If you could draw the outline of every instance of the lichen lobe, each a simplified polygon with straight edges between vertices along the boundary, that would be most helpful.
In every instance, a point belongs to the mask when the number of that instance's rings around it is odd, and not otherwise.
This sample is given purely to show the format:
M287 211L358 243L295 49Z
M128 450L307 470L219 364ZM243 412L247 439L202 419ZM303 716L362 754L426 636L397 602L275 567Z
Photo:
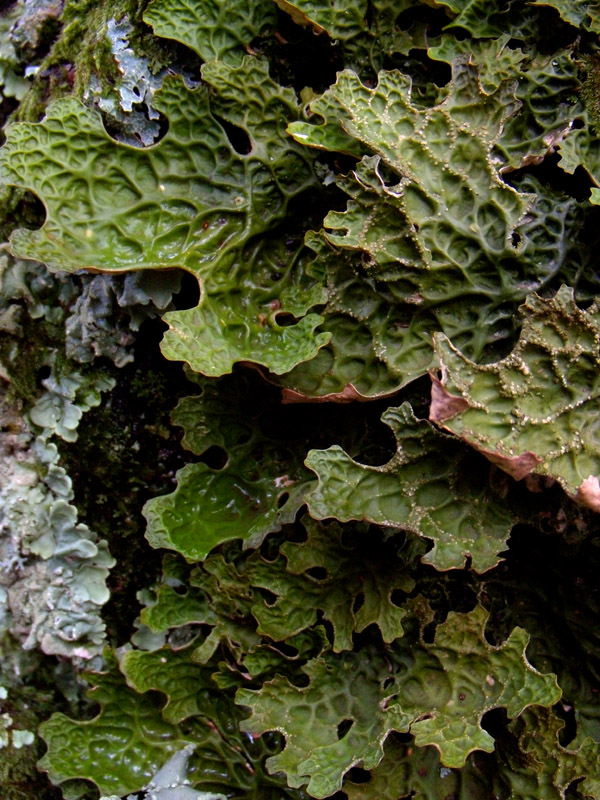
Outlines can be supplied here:
M542 461L533 451L526 451L517 455L505 455L493 449L488 449L462 436L472 446L492 463L518 481L530 474ZM471 407L468 401L462 397L451 394L436 375L431 374L432 386L431 394L430 421L440 425L445 428L444 422L460 414ZM599 486L597 504L600 511L600 488ZM452 434L456 432L449 429Z

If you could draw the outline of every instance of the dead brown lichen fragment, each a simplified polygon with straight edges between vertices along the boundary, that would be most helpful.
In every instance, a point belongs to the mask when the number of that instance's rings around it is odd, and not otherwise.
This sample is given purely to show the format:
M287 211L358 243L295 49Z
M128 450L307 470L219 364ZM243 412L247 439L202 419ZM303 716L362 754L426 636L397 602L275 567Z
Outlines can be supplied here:
M573 499L577 502L588 507L596 512L600 512L600 482L596 476L590 475L579 486L575 495L573 495Z
M366 402L376 398L367 397L359 393L357 389L351 384L347 384L342 391L320 396L307 396L298 391L287 388L282 388L282 404L309 403L325 403L330 402L343 403L347 403L355 401L362 402Z
M491 462L507 473L516 480L519 481L531 473L542 460L532 452L528 451L515 456L507 456L492 450L488 450L474 445L475 448ZM467 443L472 444L472 442Z
M438 424L457 415L469 407L469 403L464 398L450 394L439 379L434 374L430 374L432 382L430 415L429 420Z

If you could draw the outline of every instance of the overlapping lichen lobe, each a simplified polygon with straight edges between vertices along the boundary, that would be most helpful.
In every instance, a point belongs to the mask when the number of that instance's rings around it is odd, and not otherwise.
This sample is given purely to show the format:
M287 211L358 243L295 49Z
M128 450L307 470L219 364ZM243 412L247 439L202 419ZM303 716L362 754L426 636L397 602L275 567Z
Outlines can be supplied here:
M298 391L287 387L282 389L282 404L307 403L317 403L336 402L334 403L365 402L373 399L363 395L351 384L347 384L342 391L319 396L313 396L305 395Z
M542 460L532 452L528 451L515 456L507 456L497 452L485 449L480 447L475 447L479 452L486 456L487 459L507 473L517 481L521 480L531 473Z
M486 448L465 437L461 437L494 464L518 481L530 474L542 460L537 455L529 450L517 455L506 455L495 450ZM470 408L470 404L462 397L450 394L436 374L431 374L432 385L430 415L430 420L445 427L443 423Z

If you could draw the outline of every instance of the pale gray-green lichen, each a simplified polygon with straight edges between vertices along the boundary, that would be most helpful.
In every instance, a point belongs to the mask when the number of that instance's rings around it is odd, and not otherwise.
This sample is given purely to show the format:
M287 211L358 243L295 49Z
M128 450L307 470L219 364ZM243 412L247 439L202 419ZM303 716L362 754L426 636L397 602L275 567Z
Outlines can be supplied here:
M53 367L49 376L41 381L45 390L29 413L29 419L37 426L45 430L45 437L55 434L70 442L77 441L77 427L84 412L101 403L101 393L113 389L115 385L115 380L99 372L88 377L76 372L67 370L60 372Z
M84 97L86 102L94 104L104 113L112 126L117 128L119 140L134 146L151 146L160 134L160 113L152 106L154 92L160 88L167 71L163 69L155 73L151 69L148 59L135 53L129 43L129 38L133 30L129 18L125 17L120 20L112 19L108 22L105 36L110 45L111 51L121 77L116 87L103 86L99 78L92 76Z
M99 611L109 597L106 581L109 570L114 564L105 541L100 541L86 525L77 522L77 510L71 503L73 496L71 480L59 463L58 448L41 437L36 439L14 410L4 401L0 410L3 431L0 435L0 638L10 635L20 642L25 650L40 647L45 653L80 659L89 659L101 653L104 643L105 628Z
M65 321L66 345L66 355L80 363L90 363L97 357L108 357L119 368L133 361L133 345L136 333L144 321L172 308L172 296L181 289L181 271L174 270L157 274L145 272L134 272L124 276L97 275L85 281L78 297Z

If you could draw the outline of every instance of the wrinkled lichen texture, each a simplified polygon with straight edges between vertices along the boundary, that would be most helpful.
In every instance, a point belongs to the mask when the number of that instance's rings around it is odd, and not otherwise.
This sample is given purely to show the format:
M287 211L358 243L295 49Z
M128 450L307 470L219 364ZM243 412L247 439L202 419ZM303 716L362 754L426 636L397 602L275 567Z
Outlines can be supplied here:
M342 775L360 759L367 769L378 764L383 754L382 745L390 730L414 732L416 745L434 745L440 750L441 762L449 767L462 767L472 749L492 750L494 745L489 734L478 727L482 714L495 706L506 705L508 716L517 716L530 702L549 706L559 698L560 690L551 676L541 676L533 670L522 653L528 640L523 631L515 628L510 640L493 652L481 637L486 613L479 607L469 616L453 616L441 627L431 648L402 642L397 651L389 650L384 656L375 652L317 659L308 663L304 670L310 680L309 686L298 688L282 678L266 683L260 693L241 689L237 701L252 708L253 714L242 728L256 734L275 726L287 736L284 752L270 760L272 769L285 771L292 786L300 786L310 777L308 791L317 798L327 797L341 786ZM335 737L335 731L345 718L354 721L344 737ZM452 676L452 666L463 659L469 662L469 670ZM404 647L410 648L410 655L403 652Z
M478 367L467 362L444 337L435 340L442 377L441 381L433 377L431 419L461 437L518 480L533 472L556 478L577 500L600 512L600 467L594 410L597 404L600 337L599 311L596 304L584 312L574 304L573 291L564 286L552 300L545 301L535 296L530 297L521 310L524 320L521 336L513 352L501 362Z
M599 8L584 0L490 3L460 0L18 0L0 13L0 238L0 796L4 799L151 800L399 800L600 800L600 607L597 595L600 456L597 421L600 327L598 271L600 172Z
M516 519L508 508L490 490L484 474L473 481L465 461L465 452L451 439L442 437L425 422L417 421L408 405L387 411L381 420L391 427L398 440L397 455L382 468L357 464L337 445L325 451L310 451L305 463L319 476L319 485L307 497L310 514L319 519L332 517L345 522L352 519L362 519L388 526L411 530L436 542L435 547L426 554L425 560L440 569L463 566L467 554L471 557L474 570L485 571L498 563L497 550L505 548L505 540Z

